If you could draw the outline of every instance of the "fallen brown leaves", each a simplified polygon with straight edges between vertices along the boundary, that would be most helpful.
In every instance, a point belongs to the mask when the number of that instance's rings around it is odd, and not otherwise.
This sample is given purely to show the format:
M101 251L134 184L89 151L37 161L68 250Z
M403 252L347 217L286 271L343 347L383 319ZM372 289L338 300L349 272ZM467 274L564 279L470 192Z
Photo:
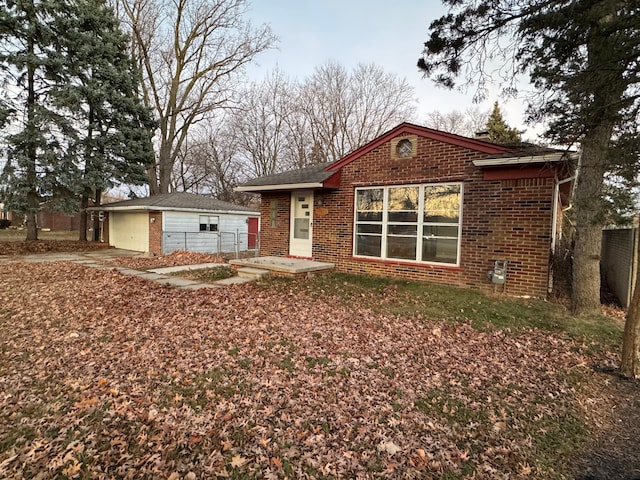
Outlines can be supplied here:
M226 261L221 257L216 255L184 251L176 251L168 255L153 257L123 257L112 261L111 265L139 270L144 270L157 268L199 264L204 263L223 263Z
M109 244L97 242L83 242L67 240L40 240L36 241L4 241L0 242L0 255L19 255L35 253L56 252L71 252L101 250L109 248Z
M342 305L332 299L320 300L292 291L279 294L248 285L215 290L181 291L107 270L95 270L69 263L45 264L10 264L0 274L0 477L7 478L258 478L461 478L562 478L555 464L535 461L546 454L535 436L558 435L553 426L576 407L578 397L566 375L587 370L578 345L536 330L513 336L500 331L480 332L465 324L453 325L374 314L364 306Z

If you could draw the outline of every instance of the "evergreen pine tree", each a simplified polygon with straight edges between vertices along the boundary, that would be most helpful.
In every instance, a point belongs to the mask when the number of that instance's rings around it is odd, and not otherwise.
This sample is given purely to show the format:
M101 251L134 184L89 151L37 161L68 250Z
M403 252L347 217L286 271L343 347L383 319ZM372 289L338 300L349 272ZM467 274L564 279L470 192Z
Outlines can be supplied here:
M94 198L94 205L99 205L102 192L121 183L140 185L147 182L146 170L154 159L151 137L154 126L151 111L144 106L138 95L140 76L134 67L128 50L129 40L120 30L118 21L104 0L78 0L75 5L75 15L60 24L61 34L65 35L65 55L72 65L72 81L60 88L60 97L64 98L74 115L78 129L76 145L79 157L79 176L77 184L79 190L81 218L79 240L86 240L87 215L86 210L90 198ZM98 239L99 222L96 216L94 227L94 240Z
M493 109L487 121L485 129L488 133L490 141L499 144L510 144L522 142L521 135L523 132L509 126L504 119L497 101L494 104Z
M27 240L37 240L36 214L45 200L51 208L72 212L83 211L80 239L86 239L86 208L91 197L99 204L101 192L120 183L141 184L146 182L146 168L153 160L151 129L155 126L150 112L137 97L141 78L133 66L128 51L128 39L120 30L114 14L104 0L18 0L0 7L0 60L8 99L0 105L0 119L10 121L5 138L7 161L1 177L0 197L11 211L27 216Z
M56 101L53 86L66 81L67 63L55 47L56 38L52 26L56 19L69 14L67 3L53 0L16 0L5 2L0 8L0 68L6 88L3 117L10 115L11 124L5 131L6 162L0 180L0 197L8 209L26 217L27 240L37 240L36 215L40 208L41 202L53 196L68 196L70 189L68 181L73 178L72 165L68 139L74 137L74 130L68 117L61 115L55 105Z

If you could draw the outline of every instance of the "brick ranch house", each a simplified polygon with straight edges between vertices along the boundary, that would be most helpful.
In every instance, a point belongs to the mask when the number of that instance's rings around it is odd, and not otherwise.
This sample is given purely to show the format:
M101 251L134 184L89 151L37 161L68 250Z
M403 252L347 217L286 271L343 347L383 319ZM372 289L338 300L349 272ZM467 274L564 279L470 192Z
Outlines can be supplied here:
M571 184L570 162L576 154L548 149L517 149L404 123L335 162L253 179L237 187L237 191L259 193L261 197L261 234L260 255L302 257L334 264L338 271L423 280L490 291L497 289L488 273L493 270L496 262L506 262L506 281L498 289L510 295L545 297L551 285L550 257L560 230L563 205Z

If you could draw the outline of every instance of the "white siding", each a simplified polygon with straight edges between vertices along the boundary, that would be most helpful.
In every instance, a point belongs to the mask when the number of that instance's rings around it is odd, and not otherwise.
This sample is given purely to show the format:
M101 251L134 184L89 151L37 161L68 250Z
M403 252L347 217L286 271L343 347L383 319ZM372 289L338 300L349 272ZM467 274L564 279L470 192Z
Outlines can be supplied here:
M110 245L119 248L143 252L149 252L149 218L148 213L134 213L110 212L109 223L109 241Z
M163 254L168 254L176 250L185 250L204 253L235 252L235 244L237 241L239 251L248 250L247 236L248 232L247 218L256 214L241 215L212 212L164 212L163 221ZM199 228L200 222L200 215L217 216L219 220L218 225L218 232L200 232Z
M176 212L170 211L168 212L164 212L163 217L163 230L166 232L199 232L199 213L189 212Z

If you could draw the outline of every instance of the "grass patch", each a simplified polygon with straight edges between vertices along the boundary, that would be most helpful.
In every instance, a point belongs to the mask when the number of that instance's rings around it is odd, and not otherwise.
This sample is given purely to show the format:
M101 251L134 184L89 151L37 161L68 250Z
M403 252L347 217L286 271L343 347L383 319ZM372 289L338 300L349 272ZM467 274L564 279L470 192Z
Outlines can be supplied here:
M264 280L259 284L286 293L292 290L303 291L312 298L331 298L346 304L366 305L375 312L450 322L470 322L476 329L485 330L497 328L516 332L528 328L537 328L548 331L563 332L572 337L582 337L602 347L619 345L623 328L620 322L604 315L574 317L564 306L537 299L523 299L488 295L476 290L441 285L424 282L400 280L372 276L335 273L313 277L304 281L279 277L272 277Z
M212 282L232 277L234 274L230 267L226 265L216 266L217 267L199 269L185 270L171 273L170 275L188 279L203 282Z
M331 359L325 356L320 357L306 357L305 362L307 369L312 370L318 365L324 368L331 364Z
M183 379L179 382L169 384L169 391L162 396L163 401L159 402L160 408L169 406L172 402L178 399L184 402L196 411L200 411L208 406L211 401L216 398L220 398L229 399L236 395L246 394L251 388L250 383L246 381L240 372L233 369L215 369L199 373L190 378Z
M73 241L78 240L79 235L78 231L44 231L41 229L38 230L38 240L69 240ZM26 238L26 228L10 228L8 229L0 229L0 242L9 241L24 241Z

